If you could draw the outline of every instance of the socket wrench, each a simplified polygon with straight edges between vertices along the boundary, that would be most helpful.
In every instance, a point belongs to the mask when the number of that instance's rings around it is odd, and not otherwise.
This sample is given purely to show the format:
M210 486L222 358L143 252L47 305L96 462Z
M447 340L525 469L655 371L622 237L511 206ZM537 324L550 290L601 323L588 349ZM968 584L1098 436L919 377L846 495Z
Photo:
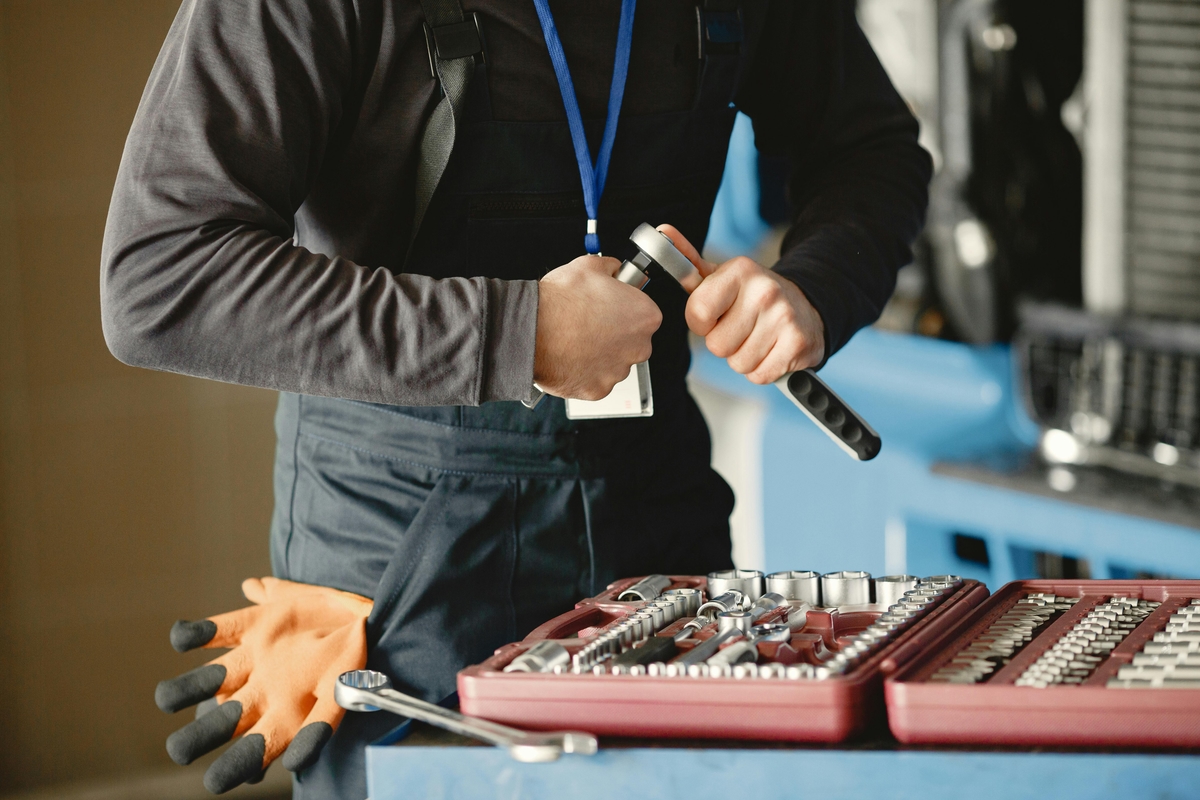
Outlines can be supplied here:
M521 762L534 763L554 761L563 753L590 755L597 753L598 743L594 735L578 732L527 732L489 721L464 715L401 693L393 689L388 676L373 670L356 670L340 674L335 685L335 702L346 710L367 712L381 710L425 722L440 728L505 748L514 759Z
M881 449L881 439L878 433L810 368L786 374L775 382L776 387L846 453L857 460L866 461L875 457ZM693 264L676 248L671 240L647 223L642 223L631 233L630 240L638 249L637 255L622 264L616 276L618 280L642 290L650 279L648 271L653 264L657 264L689 294L701 283L702 277ZM535 383L531 400L521 402L534 409L544 397L544 393ZM647 381L650 372L645 368Z
M857 460L866 461L875 457L881 449L881 440L878 433L839 396L810 368L783 375L776 383L776 387L846 453ZM650 262L658 264L690 294L702 281L699 271L675 246L671 240L649 224L642 223L629 238L639 250L639 255L633 259L632 265L644 276ZM629 283L624 277L625 265L617 276Z

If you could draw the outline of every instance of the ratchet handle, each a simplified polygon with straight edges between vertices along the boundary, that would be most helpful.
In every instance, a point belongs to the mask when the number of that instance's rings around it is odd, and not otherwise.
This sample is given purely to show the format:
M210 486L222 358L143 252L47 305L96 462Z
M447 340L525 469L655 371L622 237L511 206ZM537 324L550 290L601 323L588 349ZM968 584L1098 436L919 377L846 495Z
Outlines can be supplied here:
M881 439L865 420L859 415L809 368L785 375L775 385L843 450L856 460L865 461L875 458L881 447ZM689 295L702 282L702 276L692 263L677 249L669 238L648 224L642 223L631 236L631 241L639 248L639 255L635 260L648 256L674 278Z
M620 281L640 290L644 289L650 278L645 271L651 260L640 252L634 258L623 262L615 277ZM533 393L530 399L521 401L528 408L534 410L545 396L545 392L535 383L533 387Z
M811 369L806 369L787 374L774 383L778 389L838 445L847 454L860 461L872 460L880 451L882 443L879 434Z

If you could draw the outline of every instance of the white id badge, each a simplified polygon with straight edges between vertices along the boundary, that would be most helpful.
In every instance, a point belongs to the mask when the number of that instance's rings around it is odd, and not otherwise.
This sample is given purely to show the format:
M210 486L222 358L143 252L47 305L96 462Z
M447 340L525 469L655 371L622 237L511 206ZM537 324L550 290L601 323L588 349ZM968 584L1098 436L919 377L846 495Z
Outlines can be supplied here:
M648 417L654 415L653 398L650 374L647 361L632 366L629 376L614 387L608 396L600 400L592 401L569 399L565 401L567 417L572 420L632 417Z

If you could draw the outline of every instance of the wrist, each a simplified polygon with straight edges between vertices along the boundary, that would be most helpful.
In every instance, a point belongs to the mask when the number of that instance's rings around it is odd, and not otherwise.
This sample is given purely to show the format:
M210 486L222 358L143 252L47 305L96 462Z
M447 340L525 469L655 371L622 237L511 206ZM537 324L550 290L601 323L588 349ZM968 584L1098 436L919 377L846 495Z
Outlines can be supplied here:
M822 365L826 359L826 330L823 317L800 286L788 276L776 273L783 288L784 293L795 314L795 323L806 343L807 359L810 363L806 367L816 367Z

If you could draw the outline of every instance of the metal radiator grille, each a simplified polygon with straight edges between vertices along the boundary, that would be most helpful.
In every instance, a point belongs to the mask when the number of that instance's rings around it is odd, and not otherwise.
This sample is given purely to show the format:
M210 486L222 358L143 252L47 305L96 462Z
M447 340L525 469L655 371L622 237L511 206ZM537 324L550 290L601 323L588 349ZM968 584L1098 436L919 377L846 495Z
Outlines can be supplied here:
M1016 342L1026 380L1026 398L1031 415L1046 429L1070 432L1081 446L1122 454L1117 458L1090 459L1130 471L1140 471L1138 458L1166 466L1190 470L1189 482L1200 485L1200 324L1127 318L1101 318L1076 310L1046 306L1024 306L1022 310L1022 330Z
M1200 0L1129 0L1128 143L1128 197L1127 240L1129 252L1129 311L1138 315L1200 320Z

